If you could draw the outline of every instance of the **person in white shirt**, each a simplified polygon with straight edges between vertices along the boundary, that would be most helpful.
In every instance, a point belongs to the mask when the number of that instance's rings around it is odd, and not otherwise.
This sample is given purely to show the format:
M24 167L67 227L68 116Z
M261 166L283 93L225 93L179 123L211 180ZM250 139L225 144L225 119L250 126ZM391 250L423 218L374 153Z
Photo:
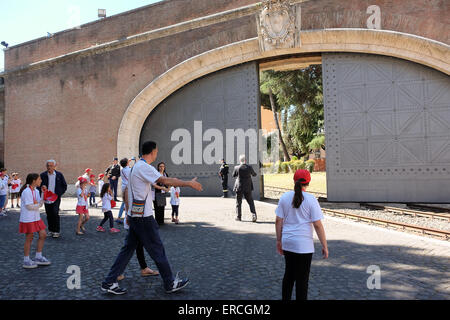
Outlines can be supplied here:
M123 273L139 242L141 242L146 250L155 262L163 280L166 293L170 293L175 292L183 288L189 283L189 279L180 279L177 274L174 278L158 231L158 225L153 215L151 185L158 182L167 185L171 185L177 187L189 187L202 192L202 185L194 179L187 181L163 176L150 164L156 160L158 150L155 142L151 141L146 141L142 146L142 158L134 165L130 175L128 187L128 200L129 206L126 218L129 225L130 229L126 237L125 242L109 272L101 286L102 291L114 294L122 294L126 293L126 289L120 288L117 282L117 277Z
M104 179L103 181L105 175L102 172L100 175L99 173L98 180L98 194L100 194L103 186L105 182L104 183Z
M104 213L104 217L96 229L96 230L101 232L105 232L105 229L103 228L103 224L107 221L109 220L110 227L110 231L111 233L115 233L120 232L120 230L115 228L114 227L114 222L113 215L111 209L111 200L113 199L112 192L111 188L109 183L105 183L102 188L100 195L102 203L102 212Z
M41 183L41 179L38 173L29 173L27 176L25 185L21 188L20 192L22 199L22 204L19 221L19 232L26 235L24 247L24 258L23 267L28 269L35 268L39 265L49 265L50 261L42 255L43 248L46 237L46 231L45 233L46 226L40 216L39 208L43 206L44 202L39 193L38 187ZM39 238L37 244L36 255L34 261L29 258L34 232L39 232ZM43 193L47 190L45 186L42 189Z
M300 169L294 173L295 190L284 193L281 197L275 212L276 214L276 228L277 250L280 255L284 255L285 259L285 272L282 285L282 300L291 300L294 283L296 286L296 300L306 300L307 298L309 275L312 256L314 252L313 233L314 228L322 245L323 258L328 258L328 248L324 230L321 220L323 217L322 211L316 198L312 194L304 192L309 184L311 177L308 170Z
M85 231L84 225L86 224L89 219L88 202L88 192L87 190L88 180L82 177L78 177L79 185L77 189L77 196L78 200L76 208L76 212L79 216L76 231L76 235L83 235Z
M170 189L171 200L170 201L172 208L172 222L174 222L176 224L180 223L179 222L178 216L180 200L180 188L178 187L173 187L173 185Z
M6 209L7 201L8 187L10 183L10 180L7 174L7 169L3 168L1 169L0 170L0 216L6 216Z
M20 199L19 192L21 188L21 181L18 176L18 173L13 173L12 175L11 188L10 186L11 204L11 208L14 208L14 200L15 198L17 202L16 207L19 208L20 208L20 202L19 204Z
M122 168L121 174L122 182L121 187L123 199L116 222L119 223L124 223L121 219L123 212L128 209L128 195L127 188L129 177L129 176L131 169L129 165L130 165L131 160L126 159L128 158L124 158L120 160L120 164Z

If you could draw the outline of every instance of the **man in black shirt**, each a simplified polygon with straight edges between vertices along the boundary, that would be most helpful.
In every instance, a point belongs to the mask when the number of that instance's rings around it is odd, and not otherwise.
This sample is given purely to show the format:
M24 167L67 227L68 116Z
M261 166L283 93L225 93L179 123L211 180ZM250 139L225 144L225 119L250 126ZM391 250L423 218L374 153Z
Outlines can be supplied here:
M227 163L226 164L225 159L222 159L222 164L220 168L219 175L220 176L222 180L223 198L227 198L228 196L228 179L229 167Z
M118 202L117 195L118 180L120 176L120 167L118 163L118 159L119 158L115 157L113 163L113 165L107 168L105 172L108 177L111 188L113 190L114 196L114 201Z

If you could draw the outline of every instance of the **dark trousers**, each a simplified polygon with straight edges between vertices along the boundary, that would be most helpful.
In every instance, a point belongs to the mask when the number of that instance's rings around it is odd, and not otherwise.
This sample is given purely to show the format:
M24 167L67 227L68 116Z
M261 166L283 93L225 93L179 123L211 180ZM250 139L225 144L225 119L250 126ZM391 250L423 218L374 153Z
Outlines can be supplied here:
M293 287L295 282L296 288L296 300L307 300L308 286L309 276L312 257L312 253L301 254L283 250L285 259L285 272L282 285L282 300L291 300Z
M145 259L144 252L144 248L143 244L139 242L136 249L136 254L141 270L147 268L147 265Z
M224 177L223 179L222 177L222 187L224 195L227 195L228 191L228 177Z
M47 217L48 227L49 232L54 232L59 233L60 231L60 224L59 209L61 200L59 196L58 198L54 203L50 204L44 204Z
M90 192L90 195L89 202L91 206L94 204L95 204L95 192Z
M130 218L130 228L125 240L125 244L121 249L104 282L108 284L117 282L117 277L123 273L135 251L140 242L153 260L154 260L163 280L165 289L169 289L173 283L174 278L161 240L159 235L158 226L153 216L148 217L138 218Z
M178 213L179 205L172 205L172 217L178 217Z
M157 223L160 225L164 224L164 218L165 206L157 206L157 202L155 201L153 201L155 213L155 218Z
M244 196L246 200L249 205L251 213L256 214L256 212L254 202L251 191L244 192L240 191L237 191L236 196L236 211L237 217L241 218L241 211L242 199Z
M104 226L102 225L109 219L110 228L113 228L114 226L114 224L113 215L111 211L106 211L108 212L104 212L104 217L100 224L100 226Z
M117 201L117 192L118 182L118 178L117 178L114 180L113 180L110 178L109 180L111 188L113 192L114 196L114 201Z

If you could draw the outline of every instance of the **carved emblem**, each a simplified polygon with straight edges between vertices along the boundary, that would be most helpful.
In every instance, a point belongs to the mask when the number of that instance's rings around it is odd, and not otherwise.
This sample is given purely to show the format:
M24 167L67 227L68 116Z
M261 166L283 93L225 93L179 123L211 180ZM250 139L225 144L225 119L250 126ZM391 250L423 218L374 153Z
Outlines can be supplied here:
M297 43L297 38L296 19L297 19L296 10L300 11L300 7L292 6L290 5L289 1L277 0L265 0L262 4L262 10L259 17L259 36L261 49L264 51L282 48L293 48Z

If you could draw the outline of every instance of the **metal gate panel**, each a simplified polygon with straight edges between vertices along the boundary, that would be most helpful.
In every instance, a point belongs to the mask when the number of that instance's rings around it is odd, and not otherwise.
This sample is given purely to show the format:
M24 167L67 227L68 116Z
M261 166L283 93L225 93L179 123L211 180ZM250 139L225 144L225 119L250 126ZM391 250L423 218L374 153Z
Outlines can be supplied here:
M425 202L446 203L450 202L450 80L448 76L440 72L418 64L391 57L363 54L344 54L324 53L323 58L323 74L327 159L327 177L328 199L334 201L411 202Z
M182 195L213 196L222 196L222 190L221 181L218 175L220 164L205 164L202 158L201 164L194 164L195 153L201 159L201 151L194 152L194 139L200 138L194 134L194 121L202 121L202 135L207 129L214 128L219 129L223 136L223 156L227 159L226 148L226 129L236 129L240 128L244 130L252 129L257 131L260 126L259 74L259 68L257 62L252 62L226 69L193 81L170 96L153 110L146 120L141 132L140 145L145 141L150 140L157 142L159 151L157 159L153 165L156 167L157 163L161 161L166 163L167 171L170 176L186 179L190 179L196 176L203 186L204 191L200 193L189 188L182 189ZM172 132L179 128L187 129L191 134L192 164L175 164L171 158L172 149L180 142L171 140ZM256 163L251 163L258 176L253 178L254 188L254 199L260 199L260 193L259 154ZM238 163L237 142L234 142L234 161L230 163L229 190L231 190L234 183L232 176L233 166ZM246 139L245 154L249 160L249 144L259 142ZM212 142L202 141L202 150Z

